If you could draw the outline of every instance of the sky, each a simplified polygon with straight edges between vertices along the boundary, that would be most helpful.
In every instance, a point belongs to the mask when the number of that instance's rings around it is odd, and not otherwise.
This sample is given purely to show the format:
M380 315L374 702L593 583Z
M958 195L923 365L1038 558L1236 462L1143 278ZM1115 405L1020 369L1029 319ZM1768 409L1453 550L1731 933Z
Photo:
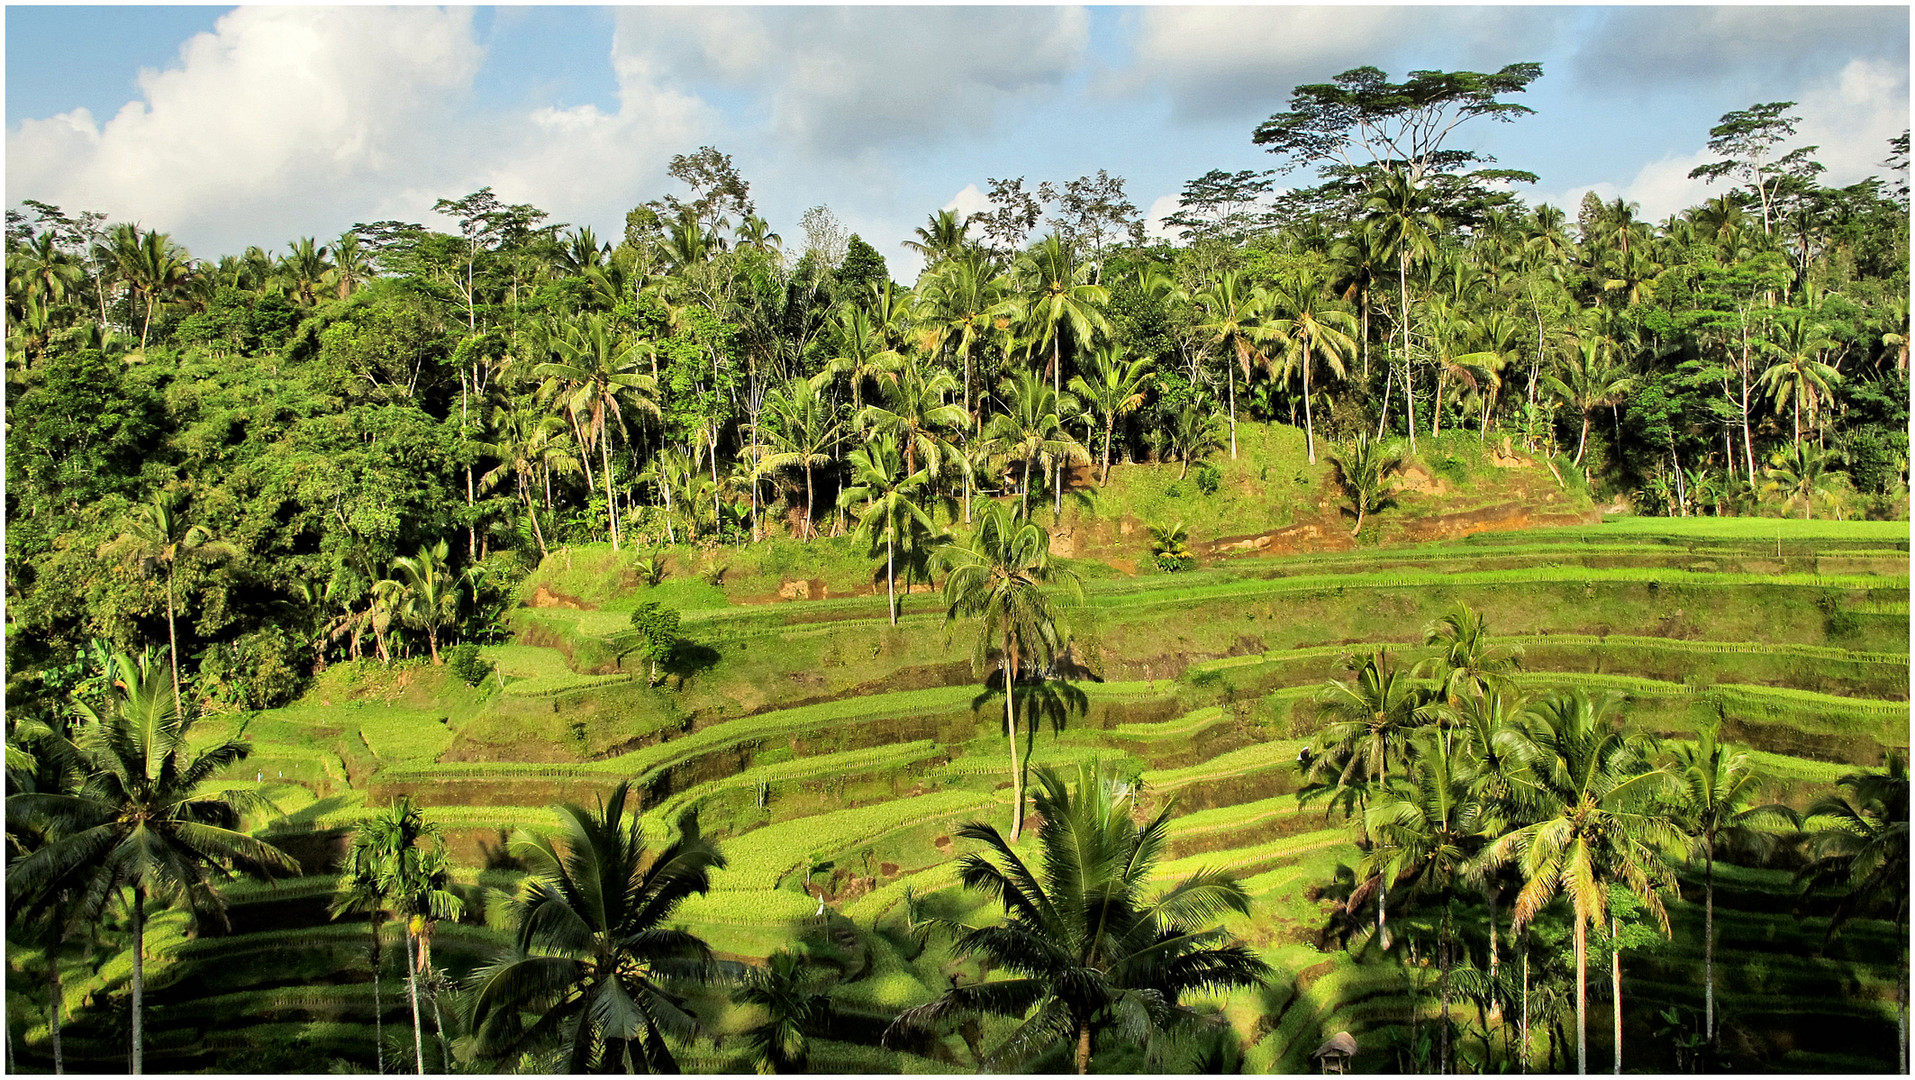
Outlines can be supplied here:
M806 208L822 205L886 256L894 277L910 282L919 264L901 242L936 209L982 210L991 177L1061 182L1107 169L1153 222L1173 210L1183 183L1212 169L1265 169L1277 162L1249 139L1257 123L1286 108L1292 87L1370 64L1399 79L1412 69L1484 70L1535 60L1545 75L1516 99L1537 112L1508 124L1473 120L1450 141L1541 176L1522 196L1574 209L1586 190L1635 202L1654 221L1717 193L1686 173L1709 159L1708 130L1726 112L1776 100L1797 101L1798 144L1816 144L1832 185L1881 173L1889 139L1909 128L1909 6L1299 6L415 7L113 7L8 5L5 18L6 202L33 198L166 231L199 258L337 235L355 223L394 218L451 229L431 205L490 185L505 202L527 202L614 239L633 205L685 189L665 174L670 157L709 144L731 155L764 218L795 248Z

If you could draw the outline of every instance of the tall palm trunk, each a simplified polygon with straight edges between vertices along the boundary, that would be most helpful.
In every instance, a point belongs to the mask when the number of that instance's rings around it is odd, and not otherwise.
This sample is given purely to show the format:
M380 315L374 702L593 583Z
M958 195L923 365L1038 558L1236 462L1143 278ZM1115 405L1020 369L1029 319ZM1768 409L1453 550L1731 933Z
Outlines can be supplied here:
M1090 1026L1086 1023L1080 1022L1077 1026L1076 1051L1076 1071L1078 1075L1088 1075L1091 1059L1091 1033Z
M1581 912L1575 912L1574 917L1575 924L1574 945L1576 964L1577 1072L1581 1076L1587 1073L1586 983L1587 969L1587 920Z
M1106 433L1106 439L1103 449L1102 474L1099 482L1100 486L1107 485L1110 466L1111 446L1114 435L1114 413L1107 416Z
M63 1048L61 1034L61 1016L63 1008L63 991L59 960L59 953L63 935L63 913L60 905L55 904L49 913L52 936L47 951L49 994L49 1030L55 1075L63 1073Z
M1309 346L1306 342L1303 352L1303 383L1304 411L1306 423L1306 439L1308 463L1313 465L1317 462L1314 453L1313 424L1310 400L1311 370L1311 355Z
M1403 362L1405 377L1403 388L1405 396L1409 436L1409 450L1413 455L1416 450L1416 423L1414 411L1413 386L1414 381L1410 354L1409 331L1409 306L1407 296L1407 278L1409 259L1408 248L1404 247L1399 254L1399 275L1403 352Z
M414 1033L416 1074L424 1075L422 1024L419 1007L417 971L414 961L414 935L409 921L406 930L406 961L408 984L408 992Z
M1713 920L1713 842L1705 842L1705 1038L1712 1055L1716 1044L1715 1005L1715 987L1713 957L1715 938Z
M131 1071L135 1076L143 1073L144 935L145 931L144 901L145 893L141 885L135 884L132 889L133 957L131 988Z
M887 549L887 598L891 625L896 626L898 619L898 609L895 590L894 561L895 522L892 530L888 532L886 541Z
M1440 1018L1439 1047L1440 1071L1446 1075L1451 1072L1450 1039L1450 989L1449 976L1451 961L1451 914L1446 902L1443 919L1442 934L1438 949Z
M178 649L175 622L174 564L170 559L167 563L167 616L169 635L169 657L176 712L176 716L184 716L179 672Z
M612 473L609 453L610 431L601 431L600 444L607 498L608 522L612 545L615 552L619 550L619 533L617 509L612 482Z
M1227 366L1227 384L1228 408L1231 443L1231 460L1236 460L1238 456L1237 435L1237 423L1234 405L1234 374L1235 368Z
M1622 997L1620 967L1620 951L1618 945L1619 921L1612 911L1611 929L1612 951L1613 1060L1614 1064L1613 1070L1616 1075L1620 1075L1622 1071Z
M813 520L814 495L813 490L813 471L808 458L804 467L806 482L806 495L807 499L804 523L805 538L809 539L814 535Z
M1527 944L1525 942L1522 952L1522 981L1521 1010L1519 1026L1520 1056L1520 1071L1526 1075L1528 1071L1530 1048L1529 1017L1529 961Z
M1001 665L1005 686L1006 714L1012 763L1013 801L1010 841L1015 844L1020 837L1023 815L1023 776L1018 750L1018 731L1013 692L1016 670L1016 656L1013 636L1007 632L1005 636L1004 655Z
M369 957L373 978L375 1005L375 1044L378 1073L383 1076L386 1071L383 1039L382 952L380 934L379 911L375 909L368 914L370 936Z
M1499 935L1497 917L1497 891L1493 886L1486 890L1489 932L1489 969L1490 1007L1488 1015L1489 1022L1500 1022L1502 1015L1502 1007L1497 981L1499 966Z
M537 509L528 492L520 484L520 494L532 523L534 536L543 558L549 555L549 549L543 535Z

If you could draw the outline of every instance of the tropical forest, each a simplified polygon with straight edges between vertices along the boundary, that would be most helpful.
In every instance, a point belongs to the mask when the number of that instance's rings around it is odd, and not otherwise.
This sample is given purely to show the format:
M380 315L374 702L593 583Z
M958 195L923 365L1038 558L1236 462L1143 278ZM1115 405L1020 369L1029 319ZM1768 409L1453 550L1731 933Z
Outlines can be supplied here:
M1357 70L1295 87L1245 139L1269 168L1195 174L1156 231L1116 175L988 177L987 210L930 210L905 248L881 252L820 204L795 221L766 221L729 153L687 145L609 237L494 189L446 193L418 216L216 253L87 208L26 199L6 211L6 1069L19 1072L434 1073L1906 1072L1909 1059L1909 136L1876 146L1877 176L1831 188L1791 101L1755 102L1691 133L1711 198L1657 222L1622 197L1548 206L1476 141L1499 125L1543 123L1524 99L1539 63L1486 72Z

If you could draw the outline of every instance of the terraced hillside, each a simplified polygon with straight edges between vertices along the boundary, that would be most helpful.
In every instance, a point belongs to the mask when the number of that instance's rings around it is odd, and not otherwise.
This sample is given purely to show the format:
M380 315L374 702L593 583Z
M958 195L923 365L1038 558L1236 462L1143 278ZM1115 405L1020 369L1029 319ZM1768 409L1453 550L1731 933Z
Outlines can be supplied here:
M477 689L455 684L441 669L334 668L301 703L251 719L249 772L286 813L262 827L304 860L307 877L235 890L231 934L187 939L171 916L149 933L150 1067L305 1071L334 1058L370 1066L376 1021L411 1040L393 928L388 927L381 984L372 981L364 922L327 920L328 864L366 808L409 793L445 828L470 897L467 920L435 935L433 957L457 979L507 940L485 925L481 889L511 886L510 831L552 823L551 802L585 802L629 779L654 834L693 809L730 862L679 917L729 958L758 959L799 936L836 966L840 1020L811 1063L819 1071L973 1071L956 1035L896 1051L876 1045L888 1017L977 972L908 932L919 917L984 914L984 902L956 886L957 825L1008 818L1011 794L1000 697L979 691L966 627L948 627L935 597L910 595L894 628L881 595L737 604L724 586L676 578L652 589L632 583L631 554L587 549L556 553L527 586L515 642L486 649L497 673ZM1346 654L1384 648L1406 663L1424 656L1422 626L1464 600L1525 651L1524 688L1585 687L1617 692L1634 724L1674 740L1721 716L1726 737L1757 752L1775 798L1801 807L1840 774L1909 744L1908 524L1663 520L1490 533L1408 547L1285 556L1248 547L1189 574L1134 576L1091 562L1070 665L1083 699L1035 727L1025 748L1036 766L1114 758L1141 781L1147 805L1176 805L1167 881L1204 866L1234 870L1254 897L1252 914L1229 925L1280 973L1267 990L1216 1001L1241 1044L1245 1071L1304 1071L1325 1036L1347 1029L1363 1044L1358 1070L1395 1070L1408 1025L1435 1012L1432 974L1392 956L1345 952L1324 936L1339 868L1355 864L1350 825L1317 803L1299 807L1297 758L1323 722L1313 695ZM1718 872L1719 995L1739 1068L1882 1072L1895 1059L1893 928L1862 921L1824 948L1825 920L1797 912L1785 869L1725 866ZM1625 1040L1630 1068L1673 1069L1656 1011L1700 1007L1697 884L1686 880L1666 947L1624 960ZM118 986L131 960L107 944L70 956L68 1067L115 1068L124 1043ZM628 611L647 598L680 606L689 647L657 688L633 654ZM738 1041L722 1039L687 1058L688 1069L743 1070ZM749 1021L713 994L703 1012L721 1037ZM1607 1012L1591 1023L1592 1061L1609 1061ZM1145 1064L1113 1047L1098 1068L1120 1071ZM25 1032L21 1060L44 1054L44 1029ZM585 574L612 582L584 601L572 587Z

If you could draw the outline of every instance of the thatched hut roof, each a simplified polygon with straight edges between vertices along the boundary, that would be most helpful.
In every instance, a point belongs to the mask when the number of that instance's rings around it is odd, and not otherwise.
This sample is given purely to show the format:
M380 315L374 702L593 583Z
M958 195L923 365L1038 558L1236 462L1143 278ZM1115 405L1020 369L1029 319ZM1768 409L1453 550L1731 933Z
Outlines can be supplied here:
M1346 1031L1340 1031L1324 1042L1310 1057L1319 1058L1327 1056L1350 1057L1354 1056L1358 1049L1355 1039Z

